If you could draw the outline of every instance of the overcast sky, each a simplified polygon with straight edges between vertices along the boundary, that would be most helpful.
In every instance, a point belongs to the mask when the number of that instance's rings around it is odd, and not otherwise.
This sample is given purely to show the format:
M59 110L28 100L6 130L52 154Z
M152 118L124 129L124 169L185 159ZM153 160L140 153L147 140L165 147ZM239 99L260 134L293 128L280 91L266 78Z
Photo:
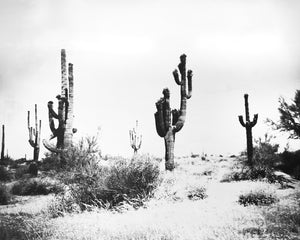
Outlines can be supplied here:
M160 156L164 156L164 141L156 134L154 118L155 103L162 95L163 88L168 87L171 92L171 108L179 108L180 98L180 90L173 80L172 72L179 63L179 56L184 52L187 56L187 67L193 70L193 97L188 100L186 122L182 130L176 135L175 154L179 156L202 152L220 154L237 153L245 149L245 130L238 122L238 115L244 115L244 93L249 93L250 115L259 114L258 122L253 131L253 136L257 138L269 130L264 121L268 117L278 121L278 98L282 96L289 100L299 88L300 76L300 1L294 0L194 0L178 1L112 0L108 1L84 0L0 0L0 124L6 125L6 146L10 155L15 158L26 156L32 157L33 151L28 142L27 117L27 110L34 111L34 103L38 104L39 117L42 121L42 139L49 137L50 131L48 123L47 102L53 100L57 109L56 95L60 93L60 49L65 48L67 53L67 61L74 64L75 105L74 109L75 117L74 127L78 128L77 137L96 134L97 128L101 127L99 142L104 154L131 156L133 152L129 143L129 129L135 126L135 121L139 120L143 140L141 152ZM279 139L283 147L287 143L286 135L281 135ZM46 150L42 146L42 153Z

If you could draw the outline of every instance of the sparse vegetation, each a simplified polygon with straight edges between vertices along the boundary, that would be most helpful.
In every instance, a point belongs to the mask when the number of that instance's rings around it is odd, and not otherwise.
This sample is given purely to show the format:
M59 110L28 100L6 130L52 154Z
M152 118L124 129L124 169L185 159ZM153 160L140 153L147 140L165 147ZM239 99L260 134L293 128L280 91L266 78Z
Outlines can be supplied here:
M278 201L279 201L274 195L274 194L266 192L263 190L260 190L256 191L252 191L249 193L240 195L238 200L239 204L246 206L251 205L266 206L274 203Z

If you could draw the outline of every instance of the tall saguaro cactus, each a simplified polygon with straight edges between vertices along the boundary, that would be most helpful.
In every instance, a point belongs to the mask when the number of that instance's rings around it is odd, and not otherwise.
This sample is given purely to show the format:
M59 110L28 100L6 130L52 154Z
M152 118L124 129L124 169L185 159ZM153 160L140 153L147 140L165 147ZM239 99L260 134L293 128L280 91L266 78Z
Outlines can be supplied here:
M170 104L170 92L168 88L163 89L163 97L156 102L157 113L155 113L155 117L156 129L159 136L164 138L165 144L165 166L166 170L172 171L175 167L174 160L174 152L175 134L182 129L185 122L186 114L187 103L187 99L191 98L192 94L192 71L190 70L186 71L186 55L184 54L180 56L180 62L178 66L179 71L181 76L180 78L177 70L173 71L174 80L180 87L180 94L181 98L179 110L175 109L171 111ZM188 82L188 92L187 89L186 82Z
M253 157L253 152L252 133L252 128L256 125L258 117L258 114L254 114L254 116L253 121L250 121L249 112L248 98L248 94L244 94L245 106L246 122L244 122L243 117L242 115L238 116L240 124L244 127L246 128L247 147L247 152L248 162L251 166L253 163L252 161Z
M2 125L2 138L1 153L1 162L5 161L4 160L4 158L5 156L4 157L5 152L4 154L5 150L5 125Z
M65 149L66 149L72 145L72 140L73 134L77 130L72 128L73 124L73 111L74 95L73 88L74 84L73 73L73 64L69 63L68 66L68 80L67 78L66 53L63 48L61 51L61 71L62 75L61 82L61 94L56 97L58 101L58 112L56 113L53 109L53 102L49 100L48 105L49 125L52 133L50 137L50 140L56 137L57 139L57 143L55 147L51 145L48 141L44 140L43 141L44 146L50 151L55 152L60 152ZM54 123L54 119L58 119L58 125L56 128Z
M134 130L129 130L130 140L131 147L134 149L134 154L137 154L137 152L140 148L142 143L142 135L139 134L138 127L138 121L136 121L136 127L132 129Z
M38 123L37 110L37 104L35 104L35 126L34 128L30 126L30 111L28 111L28 117L27 121L28 123L29 139L29 143L34 150L33 159L34 161L38 161L40 148L40 144L41 128L41 121L40 119Z

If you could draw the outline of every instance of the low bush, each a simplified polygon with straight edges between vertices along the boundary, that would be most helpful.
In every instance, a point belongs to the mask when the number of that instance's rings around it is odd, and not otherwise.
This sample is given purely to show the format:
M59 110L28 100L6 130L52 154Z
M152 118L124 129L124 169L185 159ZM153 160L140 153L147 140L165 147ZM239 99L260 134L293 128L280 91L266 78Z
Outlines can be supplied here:
M245 194L240 195L239 198L238 203L245 206L252 205L266 206L274 203L280 200L272 195L274 194L264 192L263 190L259 190L261 191L256 191Z
M20 179L23 178L27 173L28 175L28 167L29 169L28 165L21 165L20 167L19 165L16 169L15 176L16 179Z
M0 181L8 181L12 179L12 176L8 170L4 166L0 165Z
M46 195L52 193L58 193L63 191L63 187L61 185L57 184L50 183L46 181L44 181L40 179L31 179L27 180L21 180L17 182L13 185L11 190L12 194L17 195Z
M8 190L6 186L4 184L0 184L0 205L5 205L9 203L11 199L11 195Z
M101 159L101 153L97 144L97 137L90 137L85 139L81 139L78 144L74 146L60 157L58 156L53 156L55 161L61 162L62 158L64 163L61 168L57 170L60 179L68 188L64 196L58 196L56 203L53 205L52 212L54 216L56 207L58 213L64 209L72 209L76 205L82 210L87 210L92 207L109 208L113 208L118 206L123 202L135 207L142 205L143 200L151 195L152 190L157 186L160 171L158 161L154 157L137 155L132 159L125 159L120 157L104 160Z
M255 140L256 145L254 146L254 150L253 161L252 165L249 165L247 160L241 156L239 159L239 168L236 170L228 174L223 177L222 182L238 181L245 180L265 180L271 183L280 183L282 186L290 182L281 176L279 176L274 173L276 165L280 162L280 158L277 152L280 145L271 143L271 139L275 138L266 134L264 139L259 138L258 140Z
M158 164L153 159L146 156L139 156L130 160L121 158L117 160L114 160L110 167L104 167L88 168L89 175L84 171L74 173L72 177L66 180L69 184L71 194L76 204L78 204L82 210L86 210L88 206L95 206L99 207L108 206L111 208L118 205L122 202L126 202L135 207L138 207L142 205L143 199L150 195L152 191L158 184L159 170Z
M203 187L199 187L201 188L197 188L189 191L188 194L188 198L191 200L201 200L205 198L207 198L206 189Z

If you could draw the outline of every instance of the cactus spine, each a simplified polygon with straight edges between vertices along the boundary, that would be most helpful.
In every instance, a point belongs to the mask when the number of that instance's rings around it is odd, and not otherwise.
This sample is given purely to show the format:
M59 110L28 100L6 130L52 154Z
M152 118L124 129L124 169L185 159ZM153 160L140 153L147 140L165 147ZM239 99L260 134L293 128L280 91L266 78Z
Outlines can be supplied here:
M5 156L4 157L5 152L4 154L5 150L5 125L2 125L2 139L1 154L1 162L3 163Z
M38 161L40 148L40 144L41 128L41 121L40 119L38 123L37 114L37 104L35 104L35 128L31 127L30 124L30 111L28 111L28 123L29 139L29 143L34 149L33 159L34 161Z
M66 53L63 48L61 51L61 72L62 76L61 81L61 94L56 97L58 100L58 112L56 113L53 109L53 102L51 101L48 102L48 107L49 125L52 133L50 137L50 140L56 137L57 138L57 142L56 146L52 146L48 141L44 140L43 141L44 146L50 151L59 153L65 149L69 148L72 144L72 140L73 134L77 130L72 128L73 124L73 109L74 95L73 88L74 84L73 79L73 64L69 63L68 66L68 80L67 80L66 57ZM58 125L55 129L54 119L58 119Z
M134 149L134 154L137 154L137 152L140 148L142 143L142 135L139 135L138 128L138 121L136 121L136 128L133 128L133 130L129 130L130 140L131 147Z
M156 129L159 136L164 138L165 144L165 169L171 171L175 168L174 159L174 150L175 136L176 132L181 130L185 122L186 115L187 99L191 98L192 94L192 71L190 70L186 71L186 55L184 54L180 56L180 62L178 67L181 77L180 79L177 69L173 71L173 76L175 81L180 87L180 94L181 98L179 110L175 109L171 111L170 104L170 92L168 88L163 89L163 97L156 102L157 113L156 111L155 116ZM188 81L188 93L186 87L186 81Z
M252 161L253 157L253 152L252 133L252 128L256 125L258 117L258 114L254 114L254 117L252 122L251 123L250 118L248 100L248 94L244 94L245 107L246 121L245 123L242 115L238 116L240 124L244 127L246 128L247 149L247 151L248 162L251 166L253 163Z

